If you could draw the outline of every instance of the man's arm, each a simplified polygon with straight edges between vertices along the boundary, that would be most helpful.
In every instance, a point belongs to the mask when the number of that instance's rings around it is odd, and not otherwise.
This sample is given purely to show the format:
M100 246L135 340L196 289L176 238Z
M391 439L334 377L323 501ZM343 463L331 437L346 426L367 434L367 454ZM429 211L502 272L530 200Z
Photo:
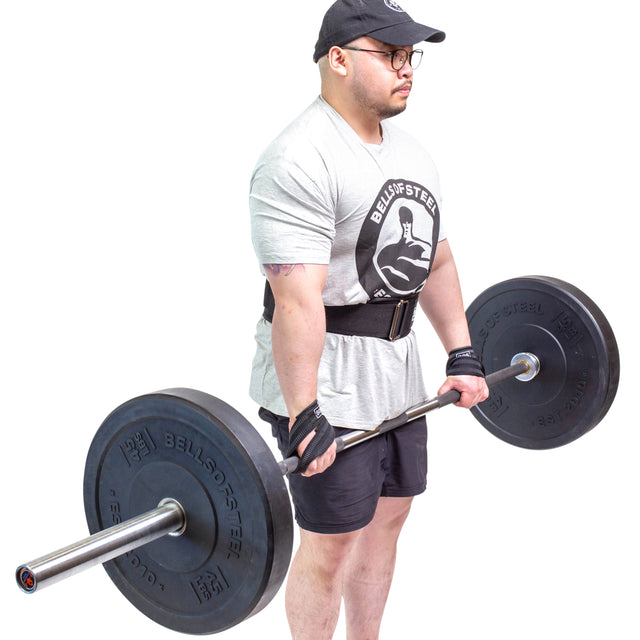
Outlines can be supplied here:
M264 266L275 300L275 308L272 326L272 348L275 368L290 420L290 428L298 415L317 399L317 373L325 341L326 327L325 313L322 294L326 281L328 267L324 265L270 265ZM311 464L303 475L310 476L323 471L332 464L335 458L335 444ZM312 437L311 433L297 449L301 456Z
M420 296L420 305L429 319L447 352L471 345L471 341L463 303L458 275L455 263L448 241L443 239L438 245L431 273ZM458 406L469 408L488 398L488 389L483 378L472 376L448 377L438 393L441 394L453 389L460 391L462 395Z

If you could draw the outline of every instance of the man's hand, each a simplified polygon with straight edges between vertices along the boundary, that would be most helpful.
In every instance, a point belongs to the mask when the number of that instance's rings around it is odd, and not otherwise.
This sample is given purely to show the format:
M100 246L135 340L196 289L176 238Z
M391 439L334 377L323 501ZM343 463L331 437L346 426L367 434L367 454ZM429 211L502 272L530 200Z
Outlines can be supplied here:
M484 378L476 376L451 376L447 378L445 382L437 393L440 395L454 389L461 393L461 397L460 401L456 403L456 406L468 409L487 399L489 395L489 390Z
M296 416L295 420L290 420L289 445L286 455L290 456L296 453L299 458L298 470L295 472L307 477L324 472L335 460L336 449L334 429L322 413L316 400Z
M304 477L309 477L322 473L332 465L335 460L337 447L334 441L327 451L312 461L307 468L305 472L301 474ZM313 432L303 440L302 444L298 447L297 451L298 457L302 457L308 445L314 436Z

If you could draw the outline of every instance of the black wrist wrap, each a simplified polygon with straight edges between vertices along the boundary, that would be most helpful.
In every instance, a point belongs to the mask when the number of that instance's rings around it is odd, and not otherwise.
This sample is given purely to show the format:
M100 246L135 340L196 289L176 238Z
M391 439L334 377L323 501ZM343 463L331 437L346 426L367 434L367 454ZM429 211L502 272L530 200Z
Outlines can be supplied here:
M461 376L466 375L480 377L485 377L485 371L481 362L472 347L464 347L466 348L457 349L450 352L446 367L446 373L447 377L452 376Z
M328 450L335 438L334 429L321 412L318 403L315 401L298 415L290 430L289 437L289 447L287 451L287 457L295 455L297 449L305 438L311 433L315 431L315 435L310 442L301 457L295 473L303 473L312 461Z

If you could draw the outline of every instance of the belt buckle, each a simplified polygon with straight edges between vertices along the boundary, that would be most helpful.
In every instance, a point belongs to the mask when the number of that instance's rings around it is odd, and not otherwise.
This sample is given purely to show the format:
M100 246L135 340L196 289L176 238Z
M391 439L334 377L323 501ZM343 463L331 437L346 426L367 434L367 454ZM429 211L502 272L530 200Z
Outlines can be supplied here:
M390 330L388 338L391 342L395 341L400 336L402 324L404 307L408 304L408 300L400 300L397 304L395 308L393 316Z

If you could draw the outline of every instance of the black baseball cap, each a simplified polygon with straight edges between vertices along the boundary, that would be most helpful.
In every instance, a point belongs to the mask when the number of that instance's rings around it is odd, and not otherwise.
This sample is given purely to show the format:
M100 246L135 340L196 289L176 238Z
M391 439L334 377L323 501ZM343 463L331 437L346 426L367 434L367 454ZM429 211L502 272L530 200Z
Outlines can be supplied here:
M394 46L408 46L422 41L441 42L445 39L445 33L436 29L415 22L394 0L337 0L325 14L314 53L314 63L326 55L333 46L342 46L362 36L369 36L386 44Z

